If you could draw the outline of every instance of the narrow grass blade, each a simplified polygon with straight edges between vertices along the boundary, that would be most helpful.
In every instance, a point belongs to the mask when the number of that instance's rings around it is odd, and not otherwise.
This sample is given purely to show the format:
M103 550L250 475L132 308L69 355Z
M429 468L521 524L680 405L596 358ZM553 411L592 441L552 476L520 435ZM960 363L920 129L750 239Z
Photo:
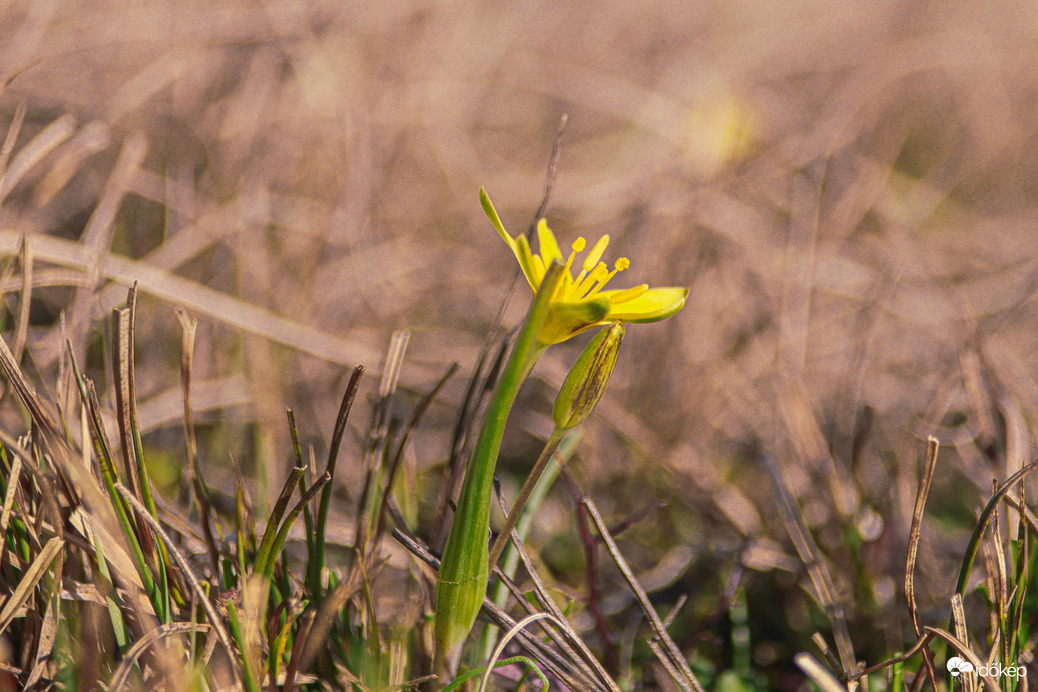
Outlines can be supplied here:
M307 468L303 460L297 425L293 410L289 408L286 412L288 420L293 456L293 467L302 467ZM315 555L314 519L309 502L303 509L305 532L307 566ZM300 483L299 488L301 497L306 496L306 488ZM311 479L316 475L311 466Z
M228 617L232 633L237 643L244 677L244 689L250 692L261 692L261 688L253 666L247 653L247 645L244 632L238 611L233 602L228 602ZM227 649L233 652L234 649Z
M46 544L22 576L16 588L0 610L0 635L4 632L17 613L19 608L29 600L37 584L46 573L48 567L58 554L64 544L63 540L53 536Z
M986 666L986 662L980 659L965 642L943 629L929 626L925 626L925 630L942 639L953 648L958 655L972 664L975 672L978 668ZM996 679L989 675L984 677L985 683L985 690L992 692L1001 692L1001 689Z
M325 542L327 519L331 501L332 485L329 481L322 492L315 529L315 555L310 562L307 583L311 596L320 602L322 595L321 574L325 565ZM345 391L335 423L325 472L329 475L330 480L334 480L336 464L347 421L365 369L364 365L357 365L354 369Z
M831 623L843 674L850 675L855 671L855 658L845 615L830 574L807 525L774 459L766 455L760 458L773 487L780 511L791 539L811 579L816 600L826 612Z
M23 101L19 103L0 150L0 189L5 188L5 182L7 177L9 160L23 123L26 112L26 103Z
M158 596L153 573L145 558L142 548L125 504L116 489L118 479L111 456L110 447L99 412L100 407L93 384L85 379L80 372L73 352L69 347L69 353L75 379L80 389L80 394L90 422L96 451L103 481L111 501L111 506L131 548L144 587L160 620L165 620L161 600Z
M197 328L197 320L190 317L184 309L178 306L175 311L183 329L181 361L181 384L184 414L185 437L189 461L188 470L204 538L214 576L220 574L219 554L214 537L212 525L213 521L208 488L205 483L198 460L197 441L191 402L191 384L195 337Z
M34 265L33 243L30 235L24 235L22 241L19 258L22 274L22 284L19 303L19 309L13 344L13 350L16 359L20 362L26 342L28 331L33 281Z
M916 637L922 637L923 633L915 597L915 570L922 524L926 501L934 474L939 446L938 440L931 436L928 441L922 477L917 492L909 537L904 589L908 610ZM923 649L923 659L929 681L933 689L937 689L937 672L931 652L927 649Z
M272 544L270 555L275 556L279 554L287 538L289 531L300 513L311 501L331 480L331 474L326 471L313 485L298 502L285 518ZM269 577L272 573L275 562L275 559L268 559L264 567L264 574Z
M576 649L571 648L563 639L553 638L568 658L571 665L589 680L597 680L601 689L613 692L619 692L619 688L602 665L575 631L569 624L564 614L555 602L546 586L528 556L517 532L513 529L512 538L512 547L533 583L534 590L541 607L553 615L560 629L567 639L573 643ZM532 614L532 610L525 595L515 588L508 576L499 570L496 573L502 582L513 594L518 602Z
M1028 474L1038 468L1038 459L1025 466L1011 476L993 495L983 510L971 536L968 544L966 553L962 562L956 583L955 592L964 595L971 571L985 531L997 506L1004 496Z
M305 467L294 467L285 482L278 498L269 516L253 567L254 573L261 574L267 572L267 562L271 554L271 548L278 533L278 529L289 501L305 471Z
M7 486L4 499L2 511L0 514L0 540L5 540L7 536L11 513L20 478L22 464L21 459L15 455L10 464L10 472L6 480Z
M391 441L397 421L389 416L410 335L406 330L394 332L387 352L379 387L379 396L373 412L364 453L365 478L358 504L358 518L354 541L354 547L361 559L365 559L368 546L368 537L375 523L382 492L382 480L385 474L385 460L389 458Z

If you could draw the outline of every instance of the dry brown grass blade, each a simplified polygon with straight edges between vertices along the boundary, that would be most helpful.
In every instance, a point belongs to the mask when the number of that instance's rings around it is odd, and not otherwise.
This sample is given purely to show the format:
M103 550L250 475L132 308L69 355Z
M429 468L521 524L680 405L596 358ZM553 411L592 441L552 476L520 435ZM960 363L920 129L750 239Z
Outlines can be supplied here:
M63 115L42 130L28 143L23 147L6 168L0 190L0 204L4 200L16 184L24 177L27 172L55 148L71 136L75 128L75 119L69 115Z
M34 258L32 250L33 244L30 236L25 235L22 240L21 250L19 256L22 273L21 280L21 289L19 303L19 308L12 349L16 360L20 362L24 351L28 330L34 270Z
M315 615L306 637L306 641L298 660L297 671L302 672L308 671L321 652L326 649L328 636L340 611L360 590L363 585L363 581L359 570L352 570L348 581L338 584L323 600Z
M783 479L781 471L773 458L765 455L761 460L767 472L776 495L779 509L788 532L801 560L805 566L811 579L817 601L828 614L832 627L843 675L850 676L855 672L856 665L847 623L832 580L808 527Z
M138 499L143 499L141 475L136 463L132 430L132 406L133 370L132 363L133 357L131 311L129 306L113 310L112 322L113 332L112 369L115 385L115 400L120 438L121 454L126 475L130 480L132 489ZM131 298L135 296L135 291L131 290Z
M904 589L907 605L915 634L920 639L923 635L923 630L918 611L915 595L915 570L922 524L926 501L934 474L939 446L938 440L931 436L928 440L923 472L917 491L909 537ZM932 687L937 689L937 673L932 654L928 649L923 649L923 658L928 678Z
M6 537L16 492L19 486L22 463L20 456L14 456L9 463L11 464L10 471L6 480L7 486L3 506L2 513L0 513L0 538L7 546Z
M376 521L374 503L380 503L378 480L382 474L382 467L388 442L389 414L393 397L396 390L410 334L405 330L394 332L386 354L382 377L380 381L378 402L373 413L364 460L365 468L365 479L359 502L359 514L354 542L355 547L363 557L368 547L368 535L371 529L371 524Z
M182 326L181 385L183 408L183 419L187 452L189 460L186 471L193 490L203 534L210 560L210 565L214 574L219 574L219 552L217 548L212 526L213 520L208 491L199 465L197 441L191 398L192 370L197 321L178 305L175 312Z
M1002 541L1002 533L1001 528L1003 512L1001 503L994 512L990 544L994 553L994 569L987 572L990 577L995 580L992 591L996 605L998 617L1005 617L1008 605L1008 581L1006 556ZM998 483L996 479L992 479L992 496L998 492Z
M258 335L333 363L351 366L357 362L377 360L380 353L366 346L332 335L298 322L274 314L269 311L148 264L109 253L101 263L104 278L132 287L136 280L143 292L250 333ZM92 263L88 250L83 244L42 234L34 239L37 260L87 272ZM0 255L15 255L18 251L22 234L9 230L0 230Z
M797 654L794 658L796 665L824 692L847 692L848 688L843 685L823 666L809 654L802 652Z
M675 681L684 688L702 692L703 688L689 667L686 660L667 631L651 603L612 537L593 500L586 498L583 502L611 556L638 600L656 635L656 639L662 643L671 663L681 674Z
M977 656L963 640L957 637L946 630L940 628L929 626L925 626L926 631L946 641L955 651L959 656L968 661L973 665L974 671L986 665L981 658ZM996 679L989 675L984 677L986 692L1001 692L1001 689Z
M841 669L841 664L838 657L832 651L824 637L820 632L814 632L811 637L812 641L829 664L835 669Z
M1025 504L1021 502L1019 498L1015 497L1011 492L1005 495L1004 501L1012 507L1020 516L1022 521L1032 533L1038 535L1038 515Z
M141 502L135 498L130 490L120 483L115 483L115 488L119 493L134 509L138 517L148 525L166 546L168 552L184 578L196 595L217 635L231 658L235 659L233 642L223 625L222 621L187 561L161 525ZM236 683L240 685L241 681L237 667L232 664L231 669Z
M960 594L954 593L950 600L952 613L951 618L954 626L955 636L964 646L969 647L969 640L964 607L962 598ZM977 686L973 676L967 674L962 676L962 685L964 692L976 692Z
M4 189L4 183L7 177L8 163L23 122L26 112L26 103L23 101L18 105L0 151L0 189ZM0 204L2 204L2 196L0 196Z
M577 633L570 625L564 614L555 602L528 555L521 537L514 527L511 531L511 540L519 559L534 585L534 590L542 607L554 616L559 628L580 652L575 651L563 640L556 641L570 659L575 662L583 662L587 669L581 671L590 679L596 679L604 688L614 692L619 692L619 687ZM533 610L527 599L514 585L496 564L491 562L494 573L504 582L518 602L532 615ZM509 509L499 487L496 493L502 513L507 519ZM550 632L544 631L550 637Z
M50 564L64 545L64 541L57 537L51 537L26 571L12 594L5 602L0 612L0 635L4 632L21 607L26 603L31 596L38 582L43 578Z
M558 646L559 651L553 653L551 666L567 665L572 669L574 678L580 676L584 680L583 687L593 686L597 678L599 687L594 688L613 691L617 689L616 685L597 661L591 655L586 646L564 618L558 620L565 625L562 630L566 637L555 637L548 629L543 628L546 636ZM495 567L494 573L501 581L522 609L529 615L538 612L536 606L528 598L528 593L501 571L499 567ZM521 557L527 572L535 582L534 588L541 606L548 612L557 611L557 605L541 591L543 585L526 558ZM508 628L508 624L495 617L498 626ZM571 641L584 653L579 653L568 643ZM587 657L595 661L589 668ZM595 673L596 668L602 670L601 677ZM539 653L545 654L528 648L531 654ZM486 598L483 605L494 602ZM489 612L494 616L494 611Z
M861 670L848 678L851 680L855 680L888 668L897 663L901 663L909 660L927 645L932 640L935 635L933 632L926 632L912 647L903 654L897 656ZM920 676L919 680L924 679Z

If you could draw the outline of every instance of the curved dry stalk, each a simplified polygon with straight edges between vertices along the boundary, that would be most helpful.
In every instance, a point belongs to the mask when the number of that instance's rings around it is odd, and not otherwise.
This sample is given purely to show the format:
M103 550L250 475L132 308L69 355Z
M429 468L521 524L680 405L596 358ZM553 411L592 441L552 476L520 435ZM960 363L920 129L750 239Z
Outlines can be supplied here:
M157 520L149 513L147 509L133 494L128 488L118 482L113 485L119 493L136 511L139 517L153 529L167 547L171 556L198 597L201 604L214 629L228 653L233 659L234 647L231 639L220 618L187 561L180 552L175 544ZM242 683L237 667L231 664L230 668L236 683L239 687Z
M185 632L209 631L212 627L204 623L184 622L176 622L163 625L148 632L130 647L126 652L120 664L110 682L109 692L118 692L125 684L137 660L147 648L161 639L178 633Z

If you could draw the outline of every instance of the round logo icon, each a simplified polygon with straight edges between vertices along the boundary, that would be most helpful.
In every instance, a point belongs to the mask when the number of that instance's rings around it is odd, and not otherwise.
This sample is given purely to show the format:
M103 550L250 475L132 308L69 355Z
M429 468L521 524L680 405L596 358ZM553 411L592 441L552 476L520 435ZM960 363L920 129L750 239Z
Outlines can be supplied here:
M947 669L953 677L957 677L961 674L973 672L975 667L970 662L958 657L952 657L947 661L946 666Z

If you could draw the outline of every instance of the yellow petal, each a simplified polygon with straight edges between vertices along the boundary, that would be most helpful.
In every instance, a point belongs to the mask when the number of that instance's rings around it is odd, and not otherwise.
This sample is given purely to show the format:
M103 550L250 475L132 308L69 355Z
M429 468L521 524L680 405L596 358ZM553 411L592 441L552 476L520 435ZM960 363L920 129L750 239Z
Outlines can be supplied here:
M648 285L642 284L637 286L610 294L608 298L611 304L616 305L629 302L639 297L648 292Z
M518 258L516 242L505 229L502 222L487 193L483 187L481 187L479 193L480 202L488 218L501 237L509 246Z
M564 261L560 249L552 232L547 225L546 220L542 218L538 223L537 229L539 245L540 255L545 266L549 266L553 260Z
M530 285L532 290L536 293L544 274L543 264L539 275L534 260L534 256L530 248L528 241L524 235L520 235L515 241L516 247L516 256L523 271Z
M652 322L664 319L676 313L684 306L689 290L685 288L655 288L647 291L632 299L613 304L606 319L637 323L642 322ZM602 291L597 297L608 299L612 296L622 297L623 291Z

